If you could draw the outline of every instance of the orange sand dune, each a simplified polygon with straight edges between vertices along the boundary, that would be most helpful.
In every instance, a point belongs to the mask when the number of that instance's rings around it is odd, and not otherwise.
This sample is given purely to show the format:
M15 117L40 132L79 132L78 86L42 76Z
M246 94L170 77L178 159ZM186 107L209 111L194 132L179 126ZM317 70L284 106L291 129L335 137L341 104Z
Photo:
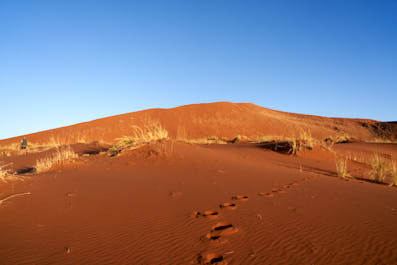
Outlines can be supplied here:
M159 122L169 132L169 136L174 139L194 139L215 136L229 140L238 135L254 138L266 135L283 136L298 136L303 131L310 131L314 137L321 138L347 134L354 138L365 140L372 139L376 136L373 129L377 129L379 122L371 120L338 118L330 118L282 112L264 108L250 103L239 103L220 102L216 103L188 105L170 109L152 109L114 116L60 128L27 135L28 140L35 142L48 142L52 137L62 142L73 143L79 140L83 140L88 142L95 141L112 142L117 138L131 134L133 126L141 126L149 121ZM0 145L19 141L23 136L0 141ZM393 131L393 137L397 137L397 132Z
M20 179L0 183L0 264L215 264L397 264L397 188L370 182L370 160L376 153L388 163L397 159L397 145L392 143L369 143L358 141L380 136L394 137L392 126L383 130L377 121L327 118L279 112L248 104L217 103L185 106L166 110L150 110L107 118L30 135L29 140L40 142L51 136L58 137L83 131L87 141L111 141L128 133L132 124L142 126L143 121L156 120L169 131L170 139L151 142L136 148L127 148L114 157L103 151L110 147L99 143L79 144L71 137L72 148L80 156L71 163L56 166L43 173L33 172L37 159L51 156L57 149L51 149L40 152L22 152L0 157L1 162L13 164L9 167L16 171L25 168L34 168L13 176ZM231 139L238 134L253 137L268 135L292 136L306 129L320 139L341 133L347 133L357 140L353 142L335 144L330 151L321 144L302 149L297 155L276 152L266 148L266 144L245 142L207 145L185 143L174 138L201 138L211 136ZM341 179L336 174L335 157L347 158L349 173L355 178ZM1 144L14 142L20 138L3 140ZM390 182L389 172L384 182Z

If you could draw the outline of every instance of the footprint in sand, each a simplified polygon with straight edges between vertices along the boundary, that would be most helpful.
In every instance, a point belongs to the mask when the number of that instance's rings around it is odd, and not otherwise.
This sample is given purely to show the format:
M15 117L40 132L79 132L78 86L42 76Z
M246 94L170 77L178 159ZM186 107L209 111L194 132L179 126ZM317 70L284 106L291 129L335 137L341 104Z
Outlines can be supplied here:
M269 198L273 197L273 194L269 192L259 192L258 195L259 196L267 198Z
M215 219L219 217L219 213L217 211L209 210L207 211L206 211L201 215L205 218L211 219Z
M169 192L168 195L171 199L174 199L182 195L182 192Z
M238 207L237 206L235 203L231 203L228 202L224 203L223 203L218 206L222 209L233 210L234 210Z
M246 201L248 200L248 196L242 195L235 195L237 196L232 196L231 200L232 199L233 200L242 201Z
M193 212L192 217L195 218L203 217L209 219L215 219L219 217L219 213L216 211L211 210L207 210L202 213L197 211Z
M274 193L284 194L288 192L279 188L275 188L271 191Z
M234 227L231 223L225 222L218 222L217 224L213 226L211 230L206 236L209 239L217 239L221 236L230 235L235 233L238 232L238 229Z
M227 265L227 263L224 259L223 255L216 253L208 253L203 255L201 253L198 257L198 263L201 264L205 265L209 264L226 265Z

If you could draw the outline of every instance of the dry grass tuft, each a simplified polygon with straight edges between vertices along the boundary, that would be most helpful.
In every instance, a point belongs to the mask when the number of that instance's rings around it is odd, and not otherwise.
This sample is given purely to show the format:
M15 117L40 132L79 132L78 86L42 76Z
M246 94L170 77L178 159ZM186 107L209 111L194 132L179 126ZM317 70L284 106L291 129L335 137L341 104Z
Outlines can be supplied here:
M217 137L208 137L210 138L193 139L186 139L182 141L184 142L194 144L227 144L227 142Z
M62 148L57 148L55 153L51 154L51 155L36 161L36 165L35 167L37 172L40 173L45 172L51 169L53 166L65 164L70 162L74 159L78 157L78 156L70 147Z
M333 139L332 141L332 138L326 138L322 144L323 147L327 150L331 152L334 152L334 147L335 143Z
M242 140L242 136L238 135L232 139L231 142L234 143L238 143Z
M373 178L376 183L380 183L384 182L386 170L386 164L384 159L378 154L374 154L374 156L371 162L371 168L370 174Z
M113 155L116 155L124 149L130 147L136 147L145 144L164 139L168 139L168 131L157 121L147 120L145 126L141 127L134 125L132 127L133 130L131 136L125 136L116 139L116 144L111 147L108 151Z
M33 142L28 139L27 149L21 150L21 144L19 141L5 145L0 145L0 154L4 156L19 155L27 153L33 153L45 151L54 148L59 148L59 147L77 143L87 143L87 139L84 133L79 132L75 133L68 134L64 137L57 137L51 136L47 141L43 142Z
M312 149L315 144L316 140L312 137L310 130L306 131L301 131L299 139L304 145L310 149Z
M353 177L348 173L347 164L347 158L337 158L336 161L336 166L337 174L340 178L345 179L349 177Z
M371 141L369 142L380 143L386 143L384 144L393 143L397 143L397 140L396 139L392 140L393 139L379 138L375 138Z
M392 161L391 164L391 181L390 186L397 186L397 163L396 161Z
M11 165L13 163L10 163L0 162L0 182L7 182L9 180L14 179L13 175L9 172L11 171L4 169L7 167Z
M292 147L291 154L294 155L298 155L296 154L300 151L300 147L298 143L297 144L297 140L294 136L292 139Z
M351 137L349 134L345 133L343 135L337 136L336 137L335 142L338 143L346 143L350 142L352 138Z
M133 132L131 137L130 137L134 142L139 144L142 143L148 143L154 141L165 139L168 139L168 131L159 123L161 122L149 120L143 127L136 126L132 126Z
M262 143L274 141L287 141L291 139L288 137L283 136L269 135L265 135L257 138L254 142L255 143Z

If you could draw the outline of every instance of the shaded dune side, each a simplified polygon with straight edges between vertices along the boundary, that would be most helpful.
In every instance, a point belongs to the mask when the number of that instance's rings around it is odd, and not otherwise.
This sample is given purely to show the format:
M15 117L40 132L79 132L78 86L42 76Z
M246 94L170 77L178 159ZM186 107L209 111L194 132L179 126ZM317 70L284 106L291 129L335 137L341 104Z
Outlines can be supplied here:
M176 139L195 139L216 136L221 138L230 139L238 135L254 138L266 135L289 136L298 136L302 130L310 131L314 137L323 138L331 136L347 134L356 139L372 139L376 133L371 128L378 122L371 120L336 118L331 118L282 112L264 108L250 103L217 102L205 104L194 104L168 109L151 109L109 117L27 135L31 142L46 142L52 137L66 143L75 143L82 139L88 142L94 141L113 142L115 138L121 137L132 133L131 125L141 126L151 121L157 121L168 130L170 137ZM1 140L1 145L21 140L22 136Z

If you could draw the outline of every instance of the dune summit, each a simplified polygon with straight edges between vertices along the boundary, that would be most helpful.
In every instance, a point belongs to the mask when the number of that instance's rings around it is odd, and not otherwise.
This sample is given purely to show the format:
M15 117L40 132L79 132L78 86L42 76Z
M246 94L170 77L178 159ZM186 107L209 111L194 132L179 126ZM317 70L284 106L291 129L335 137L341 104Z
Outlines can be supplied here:
M330 118L281 112L246 103L219 102L207 104L197 104L168 109L153 109L119 115L0 141L0 264L396 264L397 256L397 127L395 123L361 119ZM20 150L20 140L27 137L27 149Z
M80 141L89 142L95 141L112 142L117 138L131 134L133 126L147 125L151 122L158 122L167 130L170 138L175 139L201 139L215 136L224 139L232 139L238 135L246 136L253 139L264 136L298 136L303 131L310 131L313 136L320 138L325 138L331 136L342 136L347 134L354 138L364 140L371 140L378 138L397 139L397 125L393 123L384 123L372 120L359 119L331 118L282 112L264 108L250 103L241 103L219 102L218 103L196 104L183 106L170 109L151 109L109 117L51 130L26 135L31 142L38 142L47 141L51 138L61 141L75 143ZM22 136L0 141L1 145L21 140Z

